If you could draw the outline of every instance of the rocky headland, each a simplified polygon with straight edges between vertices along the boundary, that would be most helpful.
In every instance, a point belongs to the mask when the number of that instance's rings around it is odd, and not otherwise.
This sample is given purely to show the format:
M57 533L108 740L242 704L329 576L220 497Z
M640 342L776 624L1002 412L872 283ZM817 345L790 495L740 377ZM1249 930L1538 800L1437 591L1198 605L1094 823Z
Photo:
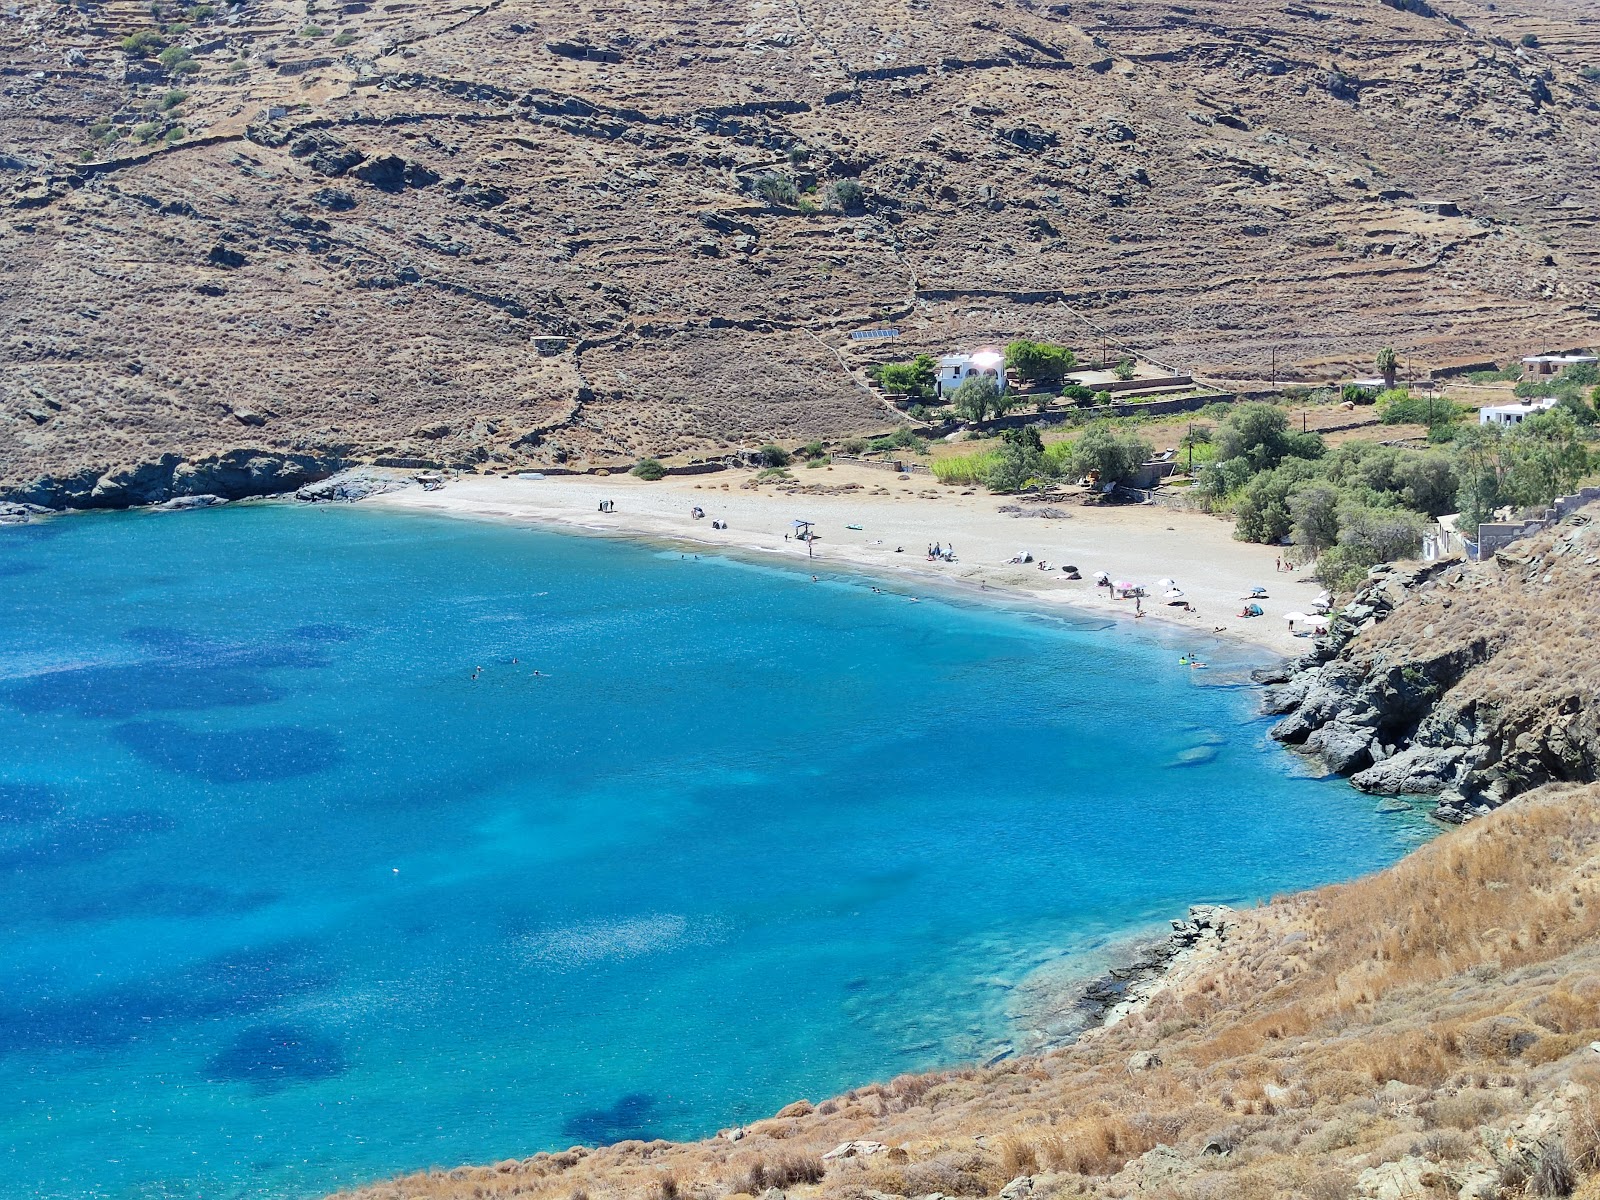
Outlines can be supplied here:
M1591 505L1533 538L1513 543L1482 564L1448 560L1421 566L1380 566L1331 622L1313 651L1280 673L1266 700L1267 711L1283 715L1272 737L1319 760L1364 791L1387 795L1437 796L1436 816L1453 823L1483 814L1545 783L1592 781L1600 763L1600 656L1596 655L1595 624L1600 615L1600 505Z

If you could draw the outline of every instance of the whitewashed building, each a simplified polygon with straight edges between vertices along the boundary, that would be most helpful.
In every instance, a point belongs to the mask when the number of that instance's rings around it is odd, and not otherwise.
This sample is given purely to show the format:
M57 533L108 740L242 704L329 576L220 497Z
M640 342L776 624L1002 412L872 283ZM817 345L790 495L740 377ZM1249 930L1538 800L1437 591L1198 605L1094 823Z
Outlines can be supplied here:
M1481 425L1494 425L1504 428L1517 426L1529 415L1550 410L1558 403L1554 398L1548 398L1495 406L1491 406L1481 409L1479 415Z
M948 355L939 359L936 379L940 396L948 399L966 379L976 376L986 376L994 379L1000 392L1006 392L1006 376L1003 353L997 350L985 348L969 354Z

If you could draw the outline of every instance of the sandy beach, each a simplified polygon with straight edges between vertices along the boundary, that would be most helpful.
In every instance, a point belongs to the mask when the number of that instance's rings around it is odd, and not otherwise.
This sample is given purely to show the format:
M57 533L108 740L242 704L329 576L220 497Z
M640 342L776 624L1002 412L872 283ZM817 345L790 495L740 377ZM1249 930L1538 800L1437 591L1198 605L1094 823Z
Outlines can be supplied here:
M1154 505L1107 507L1056 505L1060 518L1023 517L998 511L1003 506L1034 507L1009 497L942 487L923 474L903 480L890 471L852 465L794 472L798 484L836 489L854 483L858 490L817 494L784 494L770 484L747 488L755 473L734 470L646 482L630 476L463 477L432 491L414 488L370 498L361 503L393 509L558 526L585 531L679 541L784 562L820 572L847 567L896 581L907 596L942 585L989 591L1042 608L1069 606L1134 620L1134 601L1115 599L1092 582L1097 571L1147 587L1143 619L1243 642L1280 654L1298 653L1308 642L1291 634L1283 614L1307 610L1320 588L1308 574L1275 571L1276 548L1235 541L1228 521ZM1164 605L1153 585L1162 578L1175 579L1195 611ZM1261 618L1240 619L1243 597L1258 583L1268 589ZM809 545L792 537L794 519L814 521L817 539ZM955 562L929 561L926 548L933 543L955 548ZM1065 580L1059 567L1069 564L1080 569L1082 581ZM1020 551L1033 554L1033 564L1009 563ZM613 501L613 512L600 512L601 501ZM704 510L704 519L690 515L696 505Z

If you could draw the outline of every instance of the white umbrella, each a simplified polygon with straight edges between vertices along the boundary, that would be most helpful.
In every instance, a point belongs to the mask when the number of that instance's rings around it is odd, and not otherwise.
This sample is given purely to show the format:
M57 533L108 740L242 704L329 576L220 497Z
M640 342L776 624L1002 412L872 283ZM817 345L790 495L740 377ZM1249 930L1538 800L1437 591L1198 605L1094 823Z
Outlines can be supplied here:
M1185 593L1180 589L1176 587L1170 587L1164 592L1163 597L1166 603L1171 604L1180 604L1186 602Z
M1311 622L1312 618L1303 613L1297 612L1285 613L1285 619L1291 624L1298 622Z
M1170 578L1164 578L1156 581L1155 587L1164 590L1177 590L1178 586L1177 582Z

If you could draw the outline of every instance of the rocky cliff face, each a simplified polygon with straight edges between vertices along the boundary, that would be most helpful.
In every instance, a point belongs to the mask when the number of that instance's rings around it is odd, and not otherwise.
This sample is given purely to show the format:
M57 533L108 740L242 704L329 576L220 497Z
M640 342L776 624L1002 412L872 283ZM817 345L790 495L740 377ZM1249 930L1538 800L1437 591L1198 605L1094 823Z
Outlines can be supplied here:
M1561 525L1506 549L1484 564L1448 562L1413 568L1380 567L1331 623L1329 635L1268 693L1267 709L1283 716L1272 736L1316 758L1366 792L1438 796L1437 816L1456 822L1481 814L1534 787L1554 781L1589 781L1600 772L1600 657L1595 652L1600 611L1600 511L1600 504L1581 510Z
M533 0L382 5L243 0L153 17L144 0L71 5L25 0L0 14L0 496L93 473L96 481L176 455L189 463L237 450L461 465L596 463L886 427L894 419L851 373L868 359L1026 335L1133 348L1223 383L1319 378L1364 365L1387 339L1426 364L1593 341L1600 231L1592 214L1600 87L1581 72L1597 0L1542 1L1535 29L1479 0L1302 5L1233 0L962 4L949 0L593 8ZM895 344L857 345L848 331L885 323L903 330ZM168 42L166 60L122 45L144 30Z

